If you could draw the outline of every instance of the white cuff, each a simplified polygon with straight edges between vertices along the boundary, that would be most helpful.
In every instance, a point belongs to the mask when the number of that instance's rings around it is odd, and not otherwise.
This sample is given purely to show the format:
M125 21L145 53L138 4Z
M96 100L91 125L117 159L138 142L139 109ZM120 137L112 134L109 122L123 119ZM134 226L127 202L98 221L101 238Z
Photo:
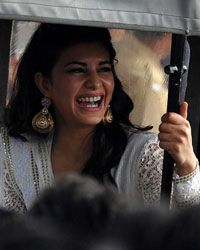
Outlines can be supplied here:
M193 172L185 176L179 177L178 174L175 175L173 179L173 189L172 204L172 208L173 206L178 207L183 207L191 205L196 204L200 201L200 176L199 165L197 162L197 166Z

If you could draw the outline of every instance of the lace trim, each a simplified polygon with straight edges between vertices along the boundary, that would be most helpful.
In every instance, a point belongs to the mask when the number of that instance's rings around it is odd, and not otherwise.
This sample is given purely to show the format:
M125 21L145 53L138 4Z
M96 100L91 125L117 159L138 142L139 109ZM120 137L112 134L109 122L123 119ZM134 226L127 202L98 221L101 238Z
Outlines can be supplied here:
M183 202L178 202L174 201L173 204L172 208L183 208L190 207L190 206L198 204L200 201L200 196L196 197L192 199L191 198L189 202L188 200Z
M46 151L45 150L44 141L43 143L39 143L39 153L41 162L42 170L44 181L46 186L49 187L50 185L50 178L48 168L48 156Z
M34 185L35 187L37 197L38 196L40 192L39 178L39 174L37 166L34 160L33 154L32 150L30 151L31 157L31 164L32 168L31 166L32 172Z
M174 182L174 191L172 207L185 207L199 203L200 199L200 180L199 165L198 165L195 170L191 173L189 175L177 178Z
M158 139L156 135L155 137L151 139L144 145L144 149L141 154L139 165L138 174L138 187L143 197L144 201L144 203L149 205L159 203L160 199L161 185L162 172L163 160L163 151L159 146Z
M173 180L176 184L186 182L191 180L196 176L199 171L199 163L197 159L197 162L195 170L189 174L185 176L179 176L179 175L175 173L173 179Z

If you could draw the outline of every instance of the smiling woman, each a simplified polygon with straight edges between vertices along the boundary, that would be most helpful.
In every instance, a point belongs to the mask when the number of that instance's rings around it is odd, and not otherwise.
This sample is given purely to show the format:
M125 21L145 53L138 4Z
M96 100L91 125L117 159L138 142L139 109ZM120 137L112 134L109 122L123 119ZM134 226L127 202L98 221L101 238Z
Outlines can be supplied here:
M112 45L109 30L102 28L48 24L41 24L33 35L20 61L16 75L14 93L9 104L9 112L7 118L6 128L2 128L0 140L0 204L7 208L22 211L29 209L34 199L44 188L54 185L55 181L71 171L92 176L105 184L114 184L118 191L132 198L137 202L148 204L159 203L163 156L163 149L167 149L176 162L176 174L174 178L174 192L172 198L173 205L180 206L192 204L198 201L200 197L200 176L197 160L193 152L190 126L186 119L187 107L185 102L181 107L181 115L172 113L163 115L158 142L158 135L145 132L148 128L143 129L134 127L129 120L130 113L133 108L133 103L123 89L122 85L115 72L115 51Z

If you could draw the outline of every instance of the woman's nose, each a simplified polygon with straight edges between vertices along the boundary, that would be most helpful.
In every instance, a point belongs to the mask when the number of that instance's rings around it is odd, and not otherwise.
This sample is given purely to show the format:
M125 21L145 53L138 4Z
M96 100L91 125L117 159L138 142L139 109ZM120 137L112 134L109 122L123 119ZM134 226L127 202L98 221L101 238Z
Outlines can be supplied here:
M87 76L89 77L87 78L85 83L85 87L91 89L98 89L100 87L101 83L101 82L100 78L99 78L97 73L91 73Z

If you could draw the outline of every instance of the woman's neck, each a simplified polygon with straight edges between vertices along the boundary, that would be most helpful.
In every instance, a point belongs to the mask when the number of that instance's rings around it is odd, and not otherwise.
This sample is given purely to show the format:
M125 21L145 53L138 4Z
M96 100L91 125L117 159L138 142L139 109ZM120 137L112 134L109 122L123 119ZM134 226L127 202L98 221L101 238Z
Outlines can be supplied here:
M79 128L81 129L73 128L66 129L60 129L55 132L53 140L52 149L52 164L53 170L55 175L64 175L62 174L70 171L77 172L81 173L87 161L91 155L92 151L92 144L93 138L94 128Z
M67 127L69 128L63 129L55 130L53 141L53 146L56 145L61 149L63 148L64 150L67 148L69 148L69 150L76 151L77 151L80 149L86 148L90 147L92 140L94 131L94 127L80 128L71 128Z

